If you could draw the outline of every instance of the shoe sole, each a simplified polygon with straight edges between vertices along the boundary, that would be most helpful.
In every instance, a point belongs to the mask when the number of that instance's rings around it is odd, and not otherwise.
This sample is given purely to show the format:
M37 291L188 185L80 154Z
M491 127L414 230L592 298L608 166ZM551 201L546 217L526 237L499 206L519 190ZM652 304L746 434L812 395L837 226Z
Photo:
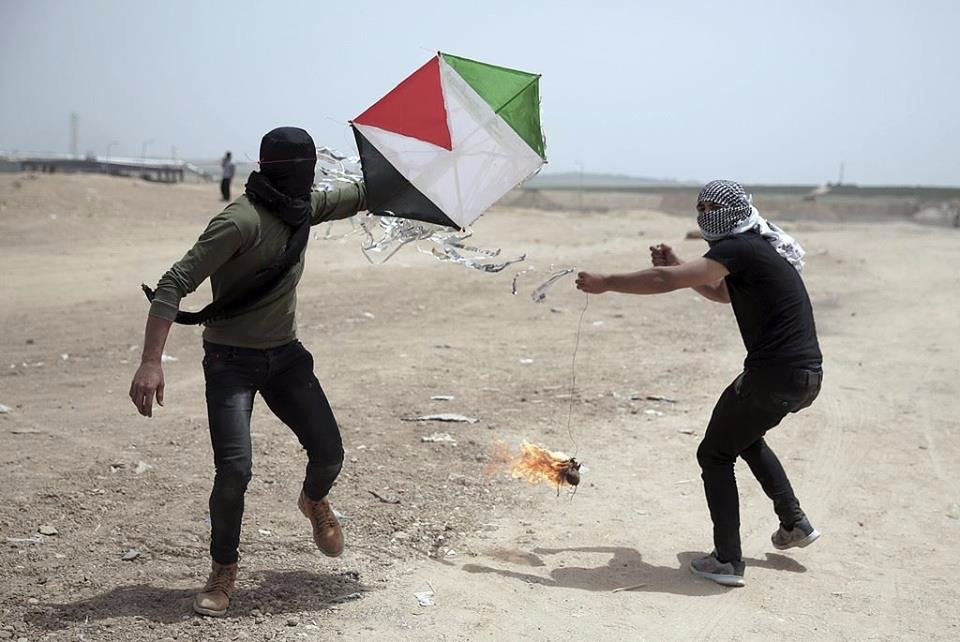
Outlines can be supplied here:
M218 611L201 607L200 607L194 603L193 605L193 609L196 613L207 616L214 617L221 617L225 615L228 609L225 609Z
M693 574L721 585L731 587L741 587L745 586L745 581L743 577L735 575L709 573L698 570L691 565L690 569Z
M803 539L795 542L792 542L786 545L778 545L775 541L771 540L774 547L778 550L787 550L791 548L804 548L815 542L822 534L815 528L811 533Z
M338 557L343 554L343 549L333 553L327 551L323 549L315 536L313 536L313 540L319 551L326 556L332 558ZM311 523L311 527L313 527L313 521L306 509L301 500L298 500L298 507L300 511Z

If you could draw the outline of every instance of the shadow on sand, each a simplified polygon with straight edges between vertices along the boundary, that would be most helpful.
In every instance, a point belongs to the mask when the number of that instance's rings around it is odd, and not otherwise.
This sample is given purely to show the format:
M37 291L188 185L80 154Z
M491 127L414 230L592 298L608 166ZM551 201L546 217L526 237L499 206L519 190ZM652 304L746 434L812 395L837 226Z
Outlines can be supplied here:
M654 592L693 596L713 595L730 589L693 576L689 569L689 562L704 554L693 552L677 553L679 567L658 566L644 562L640 553L634 549L622 547L576 547L559 549L535 548L529 553L507 550L494 551L489 556L505 562L535 567L548 566L540 557L564 553L612 555L605 565L592 568L576 566L563 566L554 568L545 576L472 564L463 565L462 570L471 573L492 573L506 577L550 587L558 587L607 592L630 587L632 591ZM746 558L748 580L750 568L765 568L780 571L799 573L805 572L806 568L794 560L782 555L767 553L765 560Z
M165 624L176 623L193 614L191 602L197 589L175 589L139 584L118 587L96 596L64 604L49 603L41 605L43 612L34 612L26 618L29 623L41 629L60 630L79 622L103 620L124 617L140 617L152 622ZM254 587L243 586L243 579L231 599L229 617L233 618L248 615L256 608L276 614L324 610L340 598L366 590L351 574L323 575L305 571L262 571L246 574L248 578L258 583Z

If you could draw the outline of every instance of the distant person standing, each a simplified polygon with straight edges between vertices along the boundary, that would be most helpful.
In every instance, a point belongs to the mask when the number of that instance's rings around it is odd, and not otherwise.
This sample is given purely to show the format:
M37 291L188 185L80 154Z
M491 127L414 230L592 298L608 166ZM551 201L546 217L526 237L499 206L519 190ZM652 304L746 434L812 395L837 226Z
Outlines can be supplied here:
M222 169L221 192L223 201L230 201L230 185L235 173L235 164L232 160L232 155L230 151L227 151L221 162Z

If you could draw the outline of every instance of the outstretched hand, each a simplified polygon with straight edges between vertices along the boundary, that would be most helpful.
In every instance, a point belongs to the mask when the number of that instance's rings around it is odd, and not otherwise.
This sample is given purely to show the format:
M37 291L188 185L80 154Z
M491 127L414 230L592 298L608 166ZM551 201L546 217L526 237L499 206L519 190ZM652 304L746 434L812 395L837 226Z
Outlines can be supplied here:
M164 381L162 368L160 364L152 361L146 361L141 364L134 376L131 385L129 396L141 415L152 418L152 407L155 396L158 405L163 406Z
M676 266L681 264L682 262L669 245L663 244L649 247L651 254L652 265L656 267L669 266Z
M602 274L586 272L578 272L575 286L580 290L592 294L599 294L608 291L606 276Z

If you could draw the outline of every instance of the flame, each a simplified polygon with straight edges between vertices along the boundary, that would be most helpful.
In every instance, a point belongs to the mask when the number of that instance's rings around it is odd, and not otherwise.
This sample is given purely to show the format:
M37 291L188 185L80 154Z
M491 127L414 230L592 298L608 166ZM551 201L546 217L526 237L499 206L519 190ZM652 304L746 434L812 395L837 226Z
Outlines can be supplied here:
M546 482L556 485L558 488L568 483L565 474L570 470L574 463L571 458L562 453L556 453L535 445L524 442L521 446L522 454L518 457L514 457L511 463L511 472L514 478L521 478L532 484Z

